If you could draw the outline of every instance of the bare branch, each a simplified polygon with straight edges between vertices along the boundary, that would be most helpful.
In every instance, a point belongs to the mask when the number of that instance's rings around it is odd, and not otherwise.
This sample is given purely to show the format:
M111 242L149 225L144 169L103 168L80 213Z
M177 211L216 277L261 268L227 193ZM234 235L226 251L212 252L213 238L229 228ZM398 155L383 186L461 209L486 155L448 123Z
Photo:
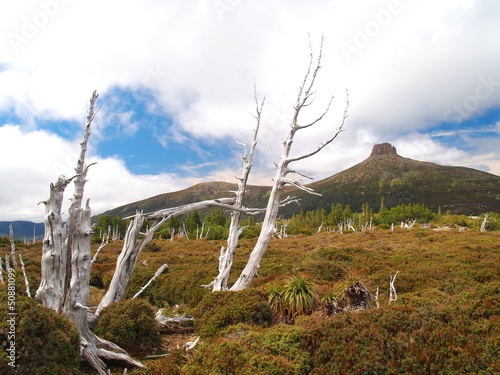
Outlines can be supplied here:
M326 109L325 110L321 115L312 122L308 124L304 125L298 125L297 123L297 127L300 131L300 129L304 129L310 127L314 125L323 119L324 117L329 111L334 97L332 96L330 99Z
M348 116L347 111L350 103L348 93L347 94L346 105L344 111L343 117L340 125L334 135L329 139L314 150L308 153L293 157L290 157L286 159L286 164L296 161L304 159L312 156L316 154L336 139L339 134L344 131L343 127Z
M316 192L311 188L308 187L301 184L300 181L295 181L290 179L284 178L282 178L281 181L287 184L293 185L294 186L308 193L313 195L322 196L322 194Z
M151 279L131 298L133 299L138 297L156 278L164 272L164 270L168 268L168 266L166 263L159 267L159 268Z

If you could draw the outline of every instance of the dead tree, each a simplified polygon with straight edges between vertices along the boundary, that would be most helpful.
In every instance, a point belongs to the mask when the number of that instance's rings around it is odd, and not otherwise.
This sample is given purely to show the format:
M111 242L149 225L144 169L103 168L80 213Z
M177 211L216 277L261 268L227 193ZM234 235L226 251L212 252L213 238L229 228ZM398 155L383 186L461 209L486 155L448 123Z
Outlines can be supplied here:
M488 217L489 216L488 213L486 213L480 227L480 232L486 232L487 229Z
M206 287L213 286L212 291L218 291L227 290L227 285L230 273L232 267L234 254L241 234L244 228L240 228L241 211L231 211L231 219L229 227L229 234L227 240L227 247L221 247L221 251L219 259L219 273L213 282ZM239 181L234 206L239 208L243 207L243 201L249 176L252 166L254 154L257 143L257 138L261 120L261 114L265 99L259 104L257 97L256 89L254 84L254 92L256 107L256 113L255 117L256 121L253 138L249 153L248 154L246 144L238 143L244 147L243 162L241 177L236 177Z
M13 232L13 227L11 223L9 226L10 235L9 238L10 238L11 250L11 255L13 264L13 268L16 269L18 268L16 258L16 253L15 242Z
M25 283L26 290L27 296L31 298L32 297L31 294L29 282L28 278L26 273L25 266L24 262L23 262L21 254L19 254L20 264L21 262L21 268L23 275ZM1 273L1 268L0 271Z
M86 165L85 160L87 145L90 134L90 126L95 116L94 107L98 96L95 91L91 98L77 165L75 177L70 178L60 177L55 185L51 183L49 200L45 201L45 233L42 252L42 276L41 283L36 293L36 297L42 304L59 312L66 318L72 321L76 324L80 337L80 352L82 359L87 360L99 374L105 375L107 367L101 358L116 360L121 360L138 367L145 367L139 362L134 360L122 349L109 341L99 338L90 330L87 321L91 259L91 212L88 199L83 207L83 198L87 172L91 165ZM68 211L69 215L66 226L62 228L61 207L65 188L74 179L75 186L72 202Z
M230 290L237 291L250 287L253 279L256 275L261 261L270 241L276 230L276 222L281 194L285 185L292 185L309 193L319 195L310 188L303 185L300 181L288 177L289 173L294 173L306 178L310 178L289 168L290 164L294 162L306 159L316 154L332 142L341 133L347 114L348 100L341 123L332 136L318 147L312 151L298 156L290 156L290 153L296 132L310 127L321 121L328 112L333 99L331 98L324 112L312 122L303 125L299 124L299 116L304 108L312 104L314 93L313 89L320 66L322 55L322 42L315 67L313 68L314 57L311 48L309 66L299 90L287 137L283 143L283 147L281 155L277 165L274 181L269 198L260 234L256 244L250 255L249 261L235 283Z
M98 255L103 248L109 243L109 239L111 230L111 228L109 225L108 230L104 238L103 238L101 243L93 257L91 262L94 263L96 262Z
M394 276L390 275L390 279L389 286L390 289L389 294L389 301L388 303L389 305L397 300L397 295L396 290L394 284L396 278L399 271L397 271Z
M234 198L222 198L218 199L208 200L171 208L161 210L148 214L136 213L130 223L126 233L122 250L118 258L114 274L109 287L106 293L99 304L95 314L99 315L101 311L112 303L120 301L123 297L127 289L138 259L139 255L145 247L152 239L154 234L160 226L170 219L177 216L189 213L193 211L205 209L211 207L217 207L229 210L237 210L244 213L251 214L260 213L260 209L248 208L238 208L233 206L234 202ZM146 219L155 221L148 229L143 238L139 239L141 228Z

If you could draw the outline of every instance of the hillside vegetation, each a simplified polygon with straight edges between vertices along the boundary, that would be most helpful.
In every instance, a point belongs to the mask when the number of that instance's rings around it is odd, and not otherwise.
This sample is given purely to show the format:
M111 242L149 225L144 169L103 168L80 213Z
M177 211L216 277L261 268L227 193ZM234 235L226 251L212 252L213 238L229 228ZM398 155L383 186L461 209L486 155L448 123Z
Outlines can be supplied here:
M188 352L175 348L180 345L177 336L162 335L162 345L156 348L156 354L170 352L165 358L144 360L145 352L131 342L127 346L148 366L147 370L131 370L133 374L493 374L500 373L500 232L459 231L455 228L424 228L416 225L412 228L378 229L352 233L326 232L290 235L286 238L272 240L252 289L239 292L212 292L200 286L209 283L216 275L220 247L226 244L223 240L156 239L149 244L141 255L126 298L131 298L152 276L161 264L168 263L169 269L152 283L140 297L155 310L162 307L167 315L179 314L196 317L194 328L201 341L195 349ZM90 306L95 306L109 284L122 241L115 241L104 247L92 269L92 292ZM33 293L39 282L41 243L16 247L23 257ZM256 238L240 239L230 283L234 282L242 270ZM368 290L370 308L361 311L353 301L360 290ZM394 286L398 298L389 304L389 281L397 273ZM23 294L22 274L18 273L18 293ZM11 252L6 242L0 253ZM115 368L113 373L123 373L123 369ZM378 289L378 306L374 298ZM121 314L117 319L126 320Z
M300 199L300 208L296 205L289 205L281 209L280 213L289 218L300 210L329 209L332 204L349 205L354 211L360 211L364 203L378 210L383 206L389 208L404 204L423 204L437 211L438 207L456 214L477 215L492 211L500 214L500 176L470 168L439 165L434 163L418 161L398 155L395 147L387 143L374 145L370 156L363 161L343 171L324 179L310 183L309 186L322 196L311 195L293 186L286 186L284 196L294 196ZM116 208L103 213L112 216L117 214L123 217L134 214L137 209L148 212L202 200L233 196L228 192L236 190L236 185L225 182L204 182L180 191L163 194ZM244 201L246 207L265 207L270 186L247 186L248 191Z

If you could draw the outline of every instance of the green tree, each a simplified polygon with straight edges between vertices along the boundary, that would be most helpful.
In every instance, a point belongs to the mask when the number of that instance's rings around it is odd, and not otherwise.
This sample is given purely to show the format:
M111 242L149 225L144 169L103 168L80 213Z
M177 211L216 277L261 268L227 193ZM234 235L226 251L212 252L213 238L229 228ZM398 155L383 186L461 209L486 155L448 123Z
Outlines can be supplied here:
M185 222L186 226L186 229L190 232L196 231L196 229L202 225L201 220L198 211L192 211L188 216Z
M205 218L206 225L207 224L210 226L220 226L224 227L227 223L227 219L224 211L222 208L218 208L214 210Z

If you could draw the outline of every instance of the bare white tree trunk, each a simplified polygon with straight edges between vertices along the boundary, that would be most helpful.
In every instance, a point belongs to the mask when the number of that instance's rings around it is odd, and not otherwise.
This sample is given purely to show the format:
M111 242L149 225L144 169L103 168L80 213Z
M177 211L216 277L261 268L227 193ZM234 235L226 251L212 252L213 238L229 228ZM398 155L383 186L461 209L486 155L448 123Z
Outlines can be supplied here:
M240 211L232 211L226 250L221 249L221 255L219 258L219 273L213 282L213 291L227 290L228 281L233 262L234 254L241 234L243 229L239 227L241 215ZM236 195L234 206L240 208L243 206L243 201L245 194L248 180L253 163L253 159L257 142L257 138L261 120L261 114L265 99L259 105L255 85L254 88L254 93L256 105L256 129L255 127L252 143L248 155L246 147L243 143L242 145L244 148L242 175L238 179L238 189Z
M55 185L51 185L51 190L49 198L46 202L45 231L42 253L42 280L35 297L44 305L62 313L62 316L72 321L76 324L80 336L81 352L81 357L89 362L100 375L106 375L106 364L99 358L122 360L139 367L145 366L129 357L127 353L116 345L98 337L90 330L87 321L91 259L91 212L88 199L84 208L82 203L87 172L90 166L85 164L85 158L90 130L90 126L95 116L94 107L98 96L95 91L91 97L88 113L75 176L70 179L61 176ZM72 178L75 182L75 187L66 228L62 229L61 207L64 191Z
M93 263L96 262L98 256L101 250L109 243L109 240L111 228L109 225L108 230L105 236L93 257L91 262Z
M25 282L27 296L31 298L32 297L31 295L29 281L26 273L25 266L24 262L23 262L21 254L19 254L20 264L21 262L21 267ZM0 271L1 273L1 269L0 267Z
M122 250L117 260L115 271L109 287L106 293L100 302L95 314L99 315L102 309L110 305L110 304L121 300L127 289L139 255L149 240L148 239L145 243L146 237L137 245L141 228L145 219L142 213L138 213L131 222L130 222L126 233ZM152 233L150 237L152 238Z
M8 254L5 254L5 260L7 273L8 271L11 267L10 266L10 259Z
M11 223L9 226L10 235L9 238L10 238L11 250L11 255L14 269L17 269L18 267L16 259L16 251L14 238L13 231L13 227Z
M394 276L390 275L390 282L389 284L390 288L389 301L388 303L389 305L397 300L397 295L396 290L394 284L396 277L399 272L398 270Z
M257 209L247 209L234 207L234 198L222 198L220 199L208 200L157 211L146 215L141 213L137 213L129 225L125 238L122 250L118 258L116 268L108 290L101 301L96 311L96 315L99 315L101 311L112 303L120 301L123 297L126 291L133 273L139 255L147 244L150 242L154 234L159 227L173 217L189 213L193 211L205 209L209 207L218 207L230 210L238 210L241 212L250 213L261 212ZM146 218L155 220L155 223L148 229L143 238L139 241L140 230Z
M481 224L480 231L482 232L486 232L487 229L486 229L488 221L488 219L487 221L489 215L488 214L487 212L484 217L483 222Z
M50 185L50 194L48 200L40 203L45 203L45 217L44 221L45 231L42 248L41 267L41 283L34 297L41 302L41 304L58 312L62 312L62 308L65 290L65 283L67 270L66 266L68 255L65 247L66 231L62 225L61 209L65 187L73 180L61 176L56 183Z
M0 283L3 283L4 282L3 275L3 259L0 255Z
M310 53L311 58L309 63L309 67L302 84L299 90L297 100L294 106L294 112L287 137L283 143L283 148L281 156L278 163L274 181L269 198L260 234L256 244L250 255L249 261L235 283L230 290L237 291L250 287L253 279L256 275L262 259L271 238L275 232L275 228L281 194L285 185L290 184L299 188L309 193L316 194L309 188L303 185L297 180L293 180L286 177L290 173L296 173L303 177L308 177L289 168L290 163L305 159L316 154L333 141L342 130L347 114L347 105L341 124L332 137L311 152L297 156L290 157L290 153L296 132L310 127L321 121L328 112L332 101L331 99L326 109L320 116L310 123L303 125L299 125L299 116L303 108L312 104L314 92L312 91L320 66L322 54L322 42L315 69L312 72L313 58L312 49Z

